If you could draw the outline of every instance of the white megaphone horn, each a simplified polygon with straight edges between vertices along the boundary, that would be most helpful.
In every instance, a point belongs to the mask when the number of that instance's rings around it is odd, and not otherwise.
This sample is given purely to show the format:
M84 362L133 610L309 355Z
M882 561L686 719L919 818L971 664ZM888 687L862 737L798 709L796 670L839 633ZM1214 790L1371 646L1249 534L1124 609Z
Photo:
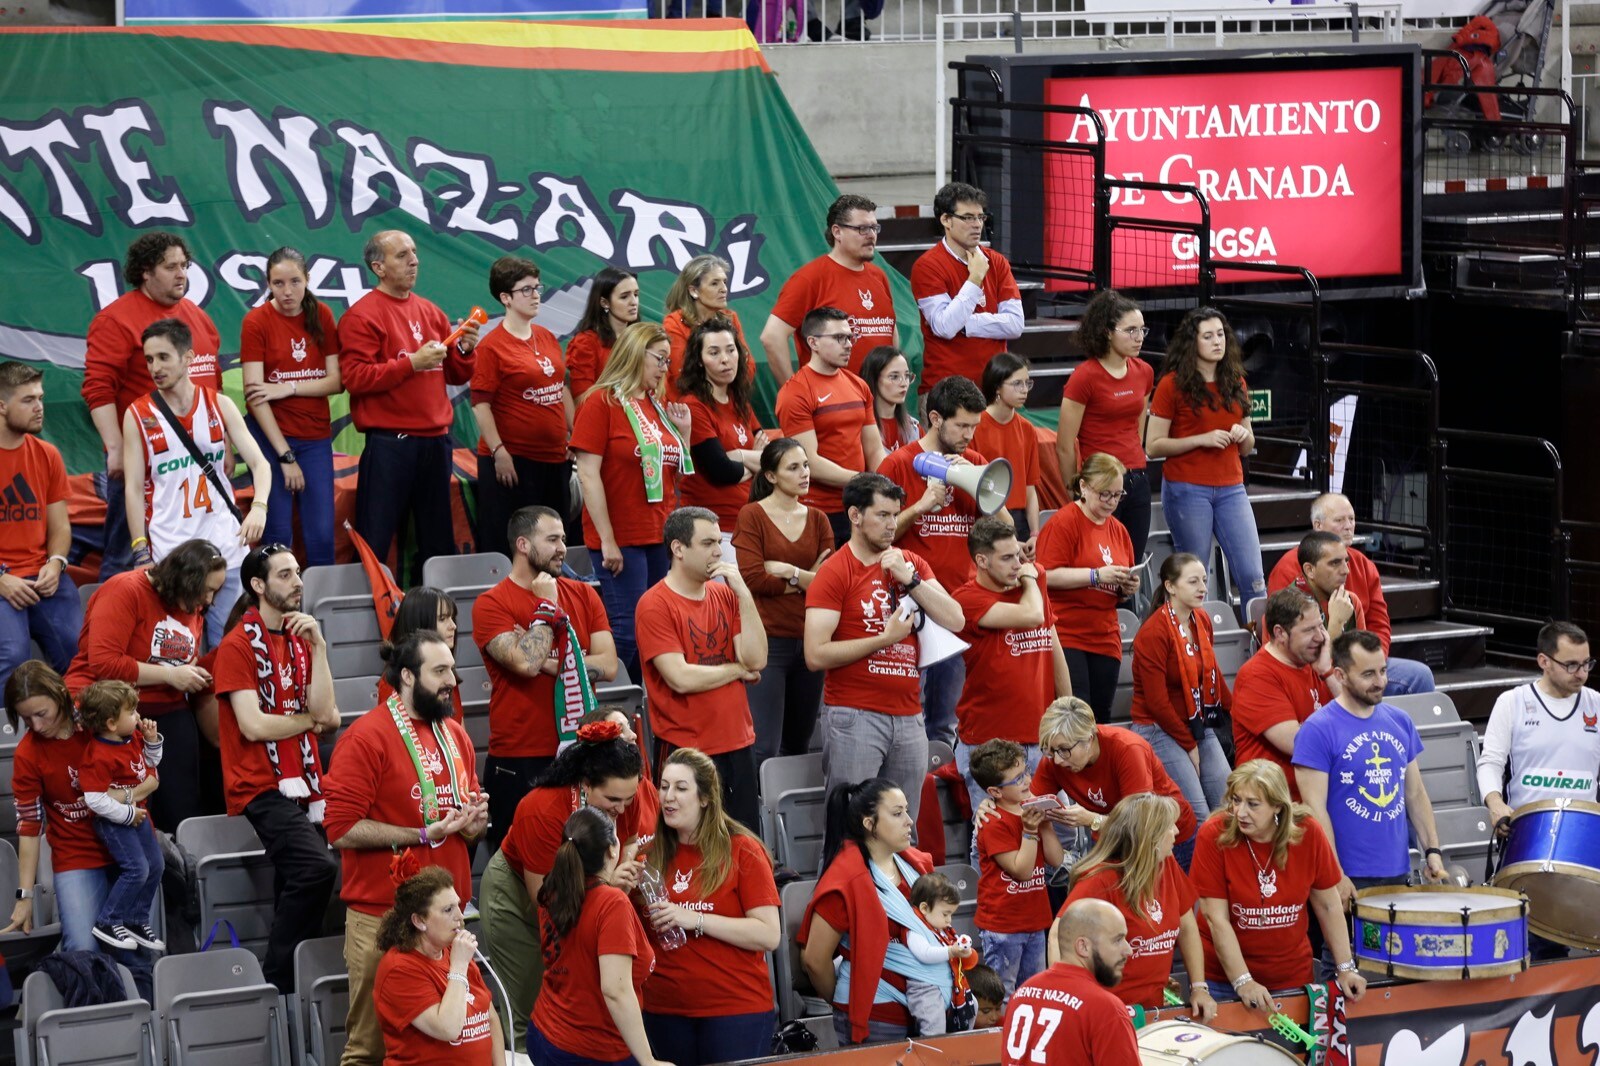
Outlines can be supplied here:
M968 463L956 464L946 455L924 452L913 458L913 468L920 476L941 480L964 491L974 499L980 515L992 515L1003 507L1011 489L1013 474L1009 461L1001 458L981 467Z

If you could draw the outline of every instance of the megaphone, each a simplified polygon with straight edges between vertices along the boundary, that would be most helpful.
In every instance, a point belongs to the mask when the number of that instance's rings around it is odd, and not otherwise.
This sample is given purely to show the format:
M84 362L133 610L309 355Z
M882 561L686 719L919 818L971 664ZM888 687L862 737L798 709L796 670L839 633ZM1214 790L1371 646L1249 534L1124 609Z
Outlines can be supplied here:
M980 468L970 464L957 464L945 455L923 451L913 458L913 468L920 476L941 480L966 492L975 500L980 514L985 516L992 515L1003 507L1011 489L1013 474L1010 462L1002 457Z

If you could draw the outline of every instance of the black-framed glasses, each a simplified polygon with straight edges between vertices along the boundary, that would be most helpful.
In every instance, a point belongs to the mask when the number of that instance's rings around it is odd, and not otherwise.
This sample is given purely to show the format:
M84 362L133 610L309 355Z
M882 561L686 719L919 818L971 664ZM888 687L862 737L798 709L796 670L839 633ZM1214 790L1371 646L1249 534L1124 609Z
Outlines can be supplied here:
M526 298L530 296L541 296L545 288L541 285L526 285L511 290L512 295Z
M1091 490L1099 498L1101 502L1109 505L1113 505L1119 503L1128 494L1124 491L1112 492L1106 492L1098 490Z
M1049 746L1042 749L1045 755L1053 759L1064 760L1069 759L1076 748L1086 743L1089 738L1084 738L1065 746Z
M842 346L849 346L853 344L854 336L851 332L843 332L814 335L821 339L829 339Z
M863 236L875 236L881 233L882 226L876 223L855 225L843 223L834 223L842 228L854 231Z
M964 223L985 222L989 221L992 216L987 213L969 213L959 214L953 213L949 216Z
M1568 662L1554 659L1549 660L1561 667L1569 674L1574 675L1593 670L1597 664L1597 659L1591 658L1585 660Z

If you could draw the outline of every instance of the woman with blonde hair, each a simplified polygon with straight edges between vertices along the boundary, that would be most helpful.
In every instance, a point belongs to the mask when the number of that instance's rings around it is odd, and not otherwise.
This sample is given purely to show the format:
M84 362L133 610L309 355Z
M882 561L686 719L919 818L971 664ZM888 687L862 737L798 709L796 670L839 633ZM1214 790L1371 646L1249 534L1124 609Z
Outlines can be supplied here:
M669 359L669 340L661 325L641 321L628 327L618 340L597 383L583 395L570 439L583 496L582 520L585 540L612 628L619 659L632 679L640 677L634 626L634 608L643 593L667 574L670 558L662 540L663 527L676 502L676 476L695 472L688 445L691 426L688 407L678 403L664 403L659 395Z
M1040 530L1036 550L1037 568L1044 573L1056 619L1056 626L1071 679L1073 692L1086 696L1098 722L1108 722L1120 671L1122 646L1116 611L1120 600L1137 592L1140 583L1128 530L1112 515L1124 496L1125 465L1109 454L1098 453L1087 458L1073 485L1076 503L1059 509Z
M645 1024L652 1048L678 1066L697 1066L759 1057L769 1053L775 1021L766 953L777 948L781 939L779 900L770 857L760 840L725 812L722 782L711 758L694 748L679 748L668 757L661 770L661 805L657 831L646 860L662 891L652 899L647 895L649 920L664 950L670 937L683 940L682 946L658 953L656 969L644 988Z
M726 318L731 324L742 359L748 364L747 374L753 379L754 367L738 315L728 305L731 263L713 254L701 254L685 264L666 296L667 313L662 324L670 343L670 365L665 387L669 396L676 399L679 379L690 334L696 326L714 316Z
M1073 867L1066 906L1081 898L1101 898L1116 906L1125 918L1133 951L1115 992L1128 1006L1161 1007L1175 947L1181 952L1187 974L1203 973L1202 943L1195 914L1196 892L1172 855L1180 806L1168 797L1141 792L1119 800L1104 824L1095 847ZM1201 980L1191 980L1189 1005L1197 1022L1206 1023L1216 1016L1217 1004ZM1053 928L1048 943L1055 946L1058 930Z
M1237 767L1227 779L1223 807L1200 828L1190 872L1205 922L1201 925L1205 974L1212 995L1220 1000L1242 1000L1247 1007L1269 1014L1275 1007L1271 990L1303 986L1313 979L1307 907L1314 909L1337 967L1336 980L1342 992L1352 1000L1360 1000L1367 982L1356 969L1342 904L1336 888L1342 874L1334 850L1309 808L1292 802L1283 769L1268 760L1252 760Z

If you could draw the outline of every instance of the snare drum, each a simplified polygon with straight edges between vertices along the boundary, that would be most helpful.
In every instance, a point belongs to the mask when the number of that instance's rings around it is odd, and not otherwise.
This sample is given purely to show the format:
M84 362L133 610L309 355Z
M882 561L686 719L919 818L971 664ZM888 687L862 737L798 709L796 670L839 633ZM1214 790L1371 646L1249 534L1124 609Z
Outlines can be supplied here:
M1600 948L1600 804L1579 800L1540 800L1520 807L1514 814L1500 869L1494 879L1494 885L1523 892L1529 899L1529 926L1535 934L1564 944L1586 948Z
M1527 968L1527 902L1519 893L1501 888L1462 888L1453 886L1379 887L1356 892L1353 948L1358 965L1368 972L1419 980L1455 980L1505 976Z
M1137 1036L1141 1062L1146 1066L1191 1066L1202 1062L1207 1066L1301 1066L1301 1060L1277 1045L1255 1037L1220 1032L1190 1021L1173 1020L1154 1023L1139 1030Z

